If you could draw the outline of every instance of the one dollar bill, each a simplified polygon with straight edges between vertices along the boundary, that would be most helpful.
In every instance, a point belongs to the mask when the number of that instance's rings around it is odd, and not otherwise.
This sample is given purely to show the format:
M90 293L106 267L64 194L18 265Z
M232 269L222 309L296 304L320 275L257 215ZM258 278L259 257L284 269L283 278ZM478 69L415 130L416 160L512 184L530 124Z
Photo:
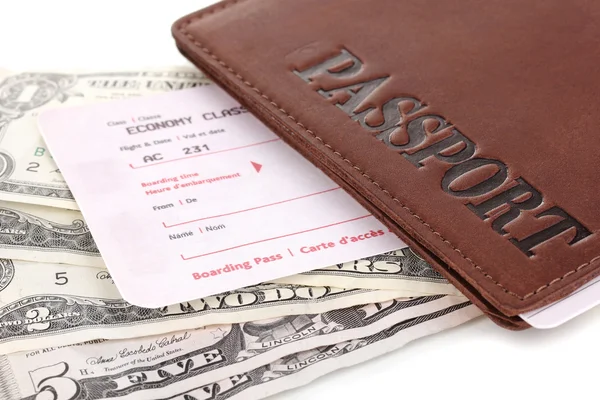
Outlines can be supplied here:
M40 111L47 108L118 99L211 84L203 74L192 68L174 67L170 68L133 71L96 72L90 71L60 72L33 72L13 73L6 71L0 71L0 200L74 209L78 209L76 202L59 170L48 151L37 127L37 116Z
M88 267L24 262L0 259L0 354L39 348L71 344L96 339L120 339L160 334L209 325L234 323L293 315L317 313L363 304L385 301L404 296L401 292L278 284L264 284L156 309L139 307L123 301L107 270Z
M81 213L77 211L28 204L0 201L0 258L32 261L46 263L56 263L98 267L103 267L104 264L92 235Z
M419 304L401 308L402 300L385 304L375 304L316 315L300 315L242 324L211 326L199 330L178 332L170 335L124 341L107 341L56 348L47 348L24 353L13 354L0 359L0 388L4 388L4 400L52 398L56 400L149 399L170 399L193 400L238 398L243 399L259 398L303 384L329 371L363 361L401 346L408 341L463 323L482 314L464 299L456 299L452 302L442 301L443 295ZM372 323L355 321L370 318L378 321ZM407 313L412 307L421 307L417 312Z

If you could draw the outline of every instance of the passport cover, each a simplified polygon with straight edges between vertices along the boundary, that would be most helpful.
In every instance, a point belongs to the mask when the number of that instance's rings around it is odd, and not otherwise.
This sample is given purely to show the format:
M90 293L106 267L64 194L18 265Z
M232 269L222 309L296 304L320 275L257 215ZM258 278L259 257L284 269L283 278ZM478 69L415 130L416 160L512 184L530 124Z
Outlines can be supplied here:
M172 33L181 52L292 146L334 180L438 270L499 325L515 330L529 327L518 315L558 300L600 273L600 194L597 186L600 151L600 3L585 0L565 1L476 0L294 0L230 0L186 16L173 24Z

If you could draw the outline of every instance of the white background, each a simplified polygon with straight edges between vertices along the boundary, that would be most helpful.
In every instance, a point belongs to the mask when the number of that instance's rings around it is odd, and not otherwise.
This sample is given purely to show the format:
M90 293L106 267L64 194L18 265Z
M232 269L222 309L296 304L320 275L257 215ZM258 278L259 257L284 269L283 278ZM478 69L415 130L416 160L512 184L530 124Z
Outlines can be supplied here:
M412 343L401 349L358 366L336 372L319 379L310 385L274 396L272 400L341 399L447 399L478 400L514 398L519 399L577 398L598 399L600 388L596 361L600 356L600 309L597 308L555 330L512 332L498 327L484 317L455 329ZM17 70L137 68L188 64L176 49L170 33L170 26L177 18L211 3L213 1L190 0L52 1L4 0L0 4L0 67Z

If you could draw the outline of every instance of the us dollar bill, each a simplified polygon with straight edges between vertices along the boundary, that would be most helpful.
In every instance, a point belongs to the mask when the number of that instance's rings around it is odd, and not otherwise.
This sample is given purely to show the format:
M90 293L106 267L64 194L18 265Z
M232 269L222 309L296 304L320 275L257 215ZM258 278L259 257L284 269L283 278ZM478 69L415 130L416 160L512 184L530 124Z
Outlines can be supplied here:
M28 204L0 201L0 258L25 260L46 263L63 263L77 265L97 267L104 267L104 263L89 229L80 212L76 211Z
M180 391L164 397L159 397L155 399L168 400L257 400L308 384L312 381L336 370L349 367L366 361L398 349L410 342L463 324L481 315L479 310L470 303L462 303L396 324L376 334L352 340L344 341L331 346L324 346L286 356L269 364L241 374L236 374L211 384L198 386L192 390Z
M240 289L187 302L154 309L135 306L122 299L108 272L102 269L55 264L44 264L2 259L0 263L0 354L4 354L38 348L71 344L96 339L120 339L160 334L209 325L234 323L293 315L319 313L361 304L385 301L403 296L402 292L276 284L270 283Z
M75 201L57 166L50 155L37 127L37 115L42 110L48 108L131 97L210 84L209 80L194 68L174 67L170 68L130 71L97 72L91 71L57 72L31 72L15 73L7 71L0 71L0 200L10 201L74 209L78 209Z
M299 274L278 279L273 282L279 283L309 285L332 285L350 288L375 289L410 291L420 294L447 294L460 295L460 292L429 264L408 247L377 255L314 270Z
M176 399L187 400L239 398L243 399L258 398L303 384L331 370L350 365L389 351L417 338L460 324L482 314L462 298L451 302L441 301L445 296L435 296L435 299L423 300L419 306L398 300L383 306L374 304L315 315L301 315L239 324L211 326L191 331L182 331L168 335L124 341L99 341L57 348L47 348L0 358L0 392L5 400L51 398L56 400L145 399ZM369 318L378 319L375 323L357 322ZM407 313L412 307L421 307L418 311Z

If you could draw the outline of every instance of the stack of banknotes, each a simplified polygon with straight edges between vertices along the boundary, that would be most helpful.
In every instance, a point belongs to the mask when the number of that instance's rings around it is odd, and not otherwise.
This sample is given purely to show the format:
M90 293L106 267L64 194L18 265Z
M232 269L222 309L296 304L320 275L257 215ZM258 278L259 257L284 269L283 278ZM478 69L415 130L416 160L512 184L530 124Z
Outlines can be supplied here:
M79 399L258 399L305 384L333 370L359 363L400 347L412 340L448 329L480 316L481 312L420 257L407 248L317 270L221 294L156 309L140 308L121 299L77 204L39 134L36 119L41 109L140 96L212 83L195 69L172 68L157 70L116 72L14 73L0 70L0 400L32 399L74 400Z

